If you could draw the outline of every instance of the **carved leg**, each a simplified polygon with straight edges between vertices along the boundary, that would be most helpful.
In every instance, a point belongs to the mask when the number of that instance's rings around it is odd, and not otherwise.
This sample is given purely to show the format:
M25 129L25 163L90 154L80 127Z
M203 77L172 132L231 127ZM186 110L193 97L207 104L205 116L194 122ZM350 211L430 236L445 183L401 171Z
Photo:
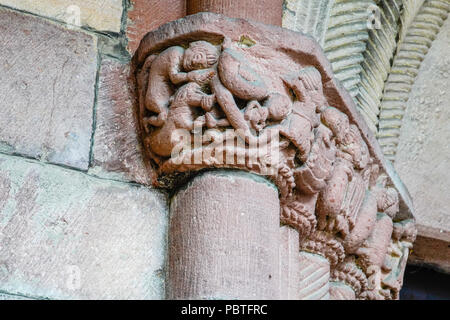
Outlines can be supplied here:
M146 118L143 119L145 125L146 131L148 127L148 125L151 125L155 127L162 127L167 119L167 115L168 115L166 111L164 111L158 114L158 116L153 116Z
M243 137L247 143L251 139L257 139L252 134L243 114L240 111L234 100L234 98L230 91L227 90L222 84L218 76L214 76L212 83L212 89L216 96L217 101L221 107L227 118L229 122L233 127L235 129L241 131L246 135Z

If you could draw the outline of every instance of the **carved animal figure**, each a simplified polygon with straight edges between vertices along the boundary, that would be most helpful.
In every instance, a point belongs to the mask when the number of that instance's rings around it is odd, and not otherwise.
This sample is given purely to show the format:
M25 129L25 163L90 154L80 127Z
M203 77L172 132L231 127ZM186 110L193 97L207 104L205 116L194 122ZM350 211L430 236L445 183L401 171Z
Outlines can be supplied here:
M244 112L244 118L248 123L250 127L258 132L264 129L267 125L266 121L279 122L285 119L292 109L292 104L290 99L284 95L272 92L262 105L256 100L249 101L246 106ZM205 115L198 118L199 126L206 124L208 128L226 127L231 125L227 118L225 117L223 112L216 107L213 107L212 111L205 114Z

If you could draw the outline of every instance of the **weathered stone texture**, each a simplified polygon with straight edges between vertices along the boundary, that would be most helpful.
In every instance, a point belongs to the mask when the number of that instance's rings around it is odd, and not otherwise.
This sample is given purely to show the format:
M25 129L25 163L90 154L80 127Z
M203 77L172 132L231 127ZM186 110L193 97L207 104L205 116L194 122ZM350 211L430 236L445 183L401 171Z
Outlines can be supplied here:
M282 14L283 0L260 0L256 1L252 0L226 1L220 0L187 0L187 14L189 15L201 12L212 12L222 14L229 17L247 19L264 23L268 25L272 25L281 26Z
M123 7L122 8L123 1L121 0L53 0L0 0L0 4L39 15L65 22L71 25L77 25L76 21L80 21L80 26L87 26L102 31L120 32ZM79 11L79 20L75 19Z
M330 264L328 260L320 255L302 251L299 253L300 259L300 285L299 296L301 300L329 300L330 298L329 288L330 270Z
M311 35L315 39L323 46L325 39L325 34L327 30L328 23L333 5L334 5L334 0L285 0L284 3L282 19L282 26L285 28Z
M132 185L94 178L82 173L9 156L1 155L0 160L0 290L13 294L54 299L159 299L164 297L164 265L166 245L167 219L166 197L158 191Z
M13 295L4 293L0 293L0 300L30 300L32 299L23 296L17 295Z
M408 106L408 100L414 90L413 87L421 65L433 44L450 11L450 2L439 0L428 0L426 1L409 1L405 2L403 7L402 26L398 33L399 39L395 56L390 67L389 75L384 85L384 90L380 108L378 131L378 139L383 152L388 159L393 160L397 160L395 156L398 148L404 114Z
M140 142L138 140L136 128L136 120L135 113L127 81L129 74L129 66L114 60L106 58L102 60L99 79L99 84L97 105L96 112L96 125L94 137L93 154L93 168L92 173L99 175L103 175L107 172L111 173L119 178L144 184L150 184L151 178L145 167L142 155Z
M450 161L450 110L449 106L450 68L450 58L447 54L450 50L450 21L448 18L422 64L417 78L411 92L402 126L395 164L399 174L409 189L415 204L419 235L426 237L439 239L450 243L450 215L447 207L450 202L450 172L448 168ZM450 255L450 248L446 247L446 257ZM414 249L421 252L419 248Z
M298 231L288 226L284 225L280 227L280 248L279 252L280 256L280 298L284 300L299 300L300 284L300 269L301 271L299 252L299 236Z
M354 290L349 286L343 283L339 282L330 282L330 300L355 300L356 298Z
M127 36L128 38L128 50L132 53L134 53L144 35L148 32L155 29L164 23L182 18L186 15L186 0L131 0L131 7L128 11Z
M84 33L68 30L34 17L1 9L0 14L0 72L2 79L0 86L0 102L2 113L0 120L0 150L9 153L15 153L81 169L88 169L89 154L92 125L92 111L94 103L96 68L96 42L94 38Z
M424 264L437 270L445 272L450 274L450 254L449 245L448 241L438 239L439 234L431 233L429 237L418 236L414 244L414 248L412 251L408 261L414 264L420 265Z
M249 173L228 171L211 171L195 177L186 187L178 192L171 200L168 277L167 282L167 298L172 299L279 299L279 206L278 193L274 186L260 177Z

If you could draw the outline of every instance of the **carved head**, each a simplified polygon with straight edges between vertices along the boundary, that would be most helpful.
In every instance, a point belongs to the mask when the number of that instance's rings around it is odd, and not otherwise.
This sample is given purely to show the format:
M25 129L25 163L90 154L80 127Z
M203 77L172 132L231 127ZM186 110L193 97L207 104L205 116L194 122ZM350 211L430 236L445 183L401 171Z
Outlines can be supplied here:
M417 230L415 225L415 221L412 219L408 220L402 220L404 221L394 223L393 228L393 232L392 236L393 240L398 241L405 241L411 243L415 241L417 234Z
M291 111L292 107L292 102L287 96L275 93L270 95L270 96L264 104L268 108L269 114L268 118L274 121L280 121L286 118Z
M258 101L250 101L247 106L246 108L245 115L245 119L250 122L251 127L258 132L262 130L266 126L266 122L269 112L267 108L261 106Z
M339 144L345 144L348 135L350 131L350 126L348 118L346 115L335 108L331 107L327 107L321 114L321 119L324 124L332 131L336 139Z
M326 103L326 99L323 94L323 90L322 77L320 73L316 68L311 66L312 67L306 67L295 73L282 77L283 82L292 89L295 95L299 101L308 102L314 103L317 109L318 113L323 107Z
M311 66L312 67L307 67L302 69L299 73L299 78L302 82L306 90L310 90L311 91L316 90L320 90L322 87L322 78L320 73L316 68Z
M399 202L398 195L397 191L393 188L384 188L378 193L377 198L377 202L378 210L385 213L386 214L392 218L396 215L395 214L399 211Z
M170 98L171 108L177 107L180 102L186 102L192 100L199 100L203 94L201 90L201 86L195 82L190 82L186 84L185 84L178 89L174 95Z
M219 53L216 47L205 41L196 41L190 43L189 47L185 51L183 61L183 66L186 71L189 71L209 68L217 62L219 55Z

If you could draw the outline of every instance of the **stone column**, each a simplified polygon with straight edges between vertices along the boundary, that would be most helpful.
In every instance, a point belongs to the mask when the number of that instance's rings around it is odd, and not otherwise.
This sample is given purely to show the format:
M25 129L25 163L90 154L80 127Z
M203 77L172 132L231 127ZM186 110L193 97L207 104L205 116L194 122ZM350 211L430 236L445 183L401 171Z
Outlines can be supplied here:
M263 178L250 173L220 170L207 172L195 177L172 198L170 212L169 253L169 263L167 279L167 298L172 299L277 299L279 295L278 249L279 237L279 204L277 188Z
M237 18L243 18L278 26L281 26L283 2L282 0L260 0L256 1L252 0L233 0L229 1L217 0L187 0L187 12L189 15L201 12L211 12L223 14L230 17Z
M394 189L398 180L390 178L393 171L386 167L375 141L359 116L352 99L334 80L330 65L316 42L305 36L271 25L209 13L199 13L164 25L145 36L133 58L132 69L143 150L155 177L155 184L161 187L178 189L171 202L171 210L167 298L204 299L330 299L330 281L350 284L357 298L372 299L380 297L395 298L401 283L399 277L390 282L399 269L397 243L393 243L391 258L387 255L393 228L383 228L383 242L365 245L371 238L379 238L376 224L377 210L386 214L387 223L403 220L405 215L398 217L399 205L407 206L410 201ZM384 282L382 274L376 274L389 288L376 287L375 291L367 290L368 277L372 277L373 268L369 265L361 269L351 261L363 255L367 262L377 261L378 269L392 270ZM397 233L413 238L413 225ZM200 5L219 1L198 1L199 10L210 10ZM239 1L239 10L250 5L250 1ZM236 8L228 1L222 1L223 8ZM233 16L232 11L221 11Z

